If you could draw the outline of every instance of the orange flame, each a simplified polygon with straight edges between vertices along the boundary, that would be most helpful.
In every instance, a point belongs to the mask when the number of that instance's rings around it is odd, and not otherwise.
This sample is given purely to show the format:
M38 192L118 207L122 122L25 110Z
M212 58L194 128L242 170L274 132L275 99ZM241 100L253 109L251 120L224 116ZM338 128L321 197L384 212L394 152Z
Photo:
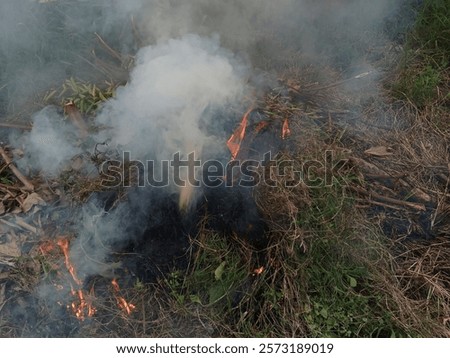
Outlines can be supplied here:
M77 277L74 266L71 264L69 254L69 242L68 238L60 237L57 241L58 246L60 247L64 255L65 259L65 264L75 283L80 286L82 285L82 281Z
M238 127L231 136L227 142L227 145L230 151L232 156L232 160L236 159L239 153L240 149L240 147L245 136L249 116L253 110L253 108L250 108L244 115L242 120L239 126Z
M258 123L255 128L255 133L258 133L269 125L269 122L266 121L262 121Z
M83 283L76 275L75 267L73 265L70 260L69 251L69 240L64 237L59 237L57 241L57 245L61 248L65 258L65 264L67 269L71 275L73 280L78 287L75 291L71 284L71 292L72 296L77 297L77 301L72 302L69 306L77 318L82 321L87 317L92 317L96 313L96 309L89 300L85 298L85 294L81 287ZM90 293L93 297L93 288Z
M289 123L287 118L286 118L283 123L282 130L282 138L283 140L287 138L291 133L291 131L289 127Z
M96 312L95 306L94 308L92 304L92 303L88 301L85 297L83 290L80 289L76 291L72 289L72 295L74 296L78 296L79 302L72 302L71 306L72 310L75 315L79 320L83 321L87 314L87 317L92 317ZM93 294L93 292L91 289L91 294Z
M129 315L133 312L136 307L136 306L131 303L128 303L123 297L119 295L120 289L120 287L116 279L114 278L111 282L114 291L118 306L126 313Z
M264 266L261 266L261 267L254 270L253 273L255 275L261 275L265 270Z

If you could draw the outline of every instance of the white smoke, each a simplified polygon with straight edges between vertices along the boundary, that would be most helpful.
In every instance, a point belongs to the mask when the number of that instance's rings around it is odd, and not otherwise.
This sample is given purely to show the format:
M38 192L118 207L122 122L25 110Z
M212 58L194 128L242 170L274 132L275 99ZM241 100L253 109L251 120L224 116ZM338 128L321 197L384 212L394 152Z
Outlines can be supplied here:
M24 151L24 156L17 162L20 168L24 170L41 171L43 175L55 176L59 174L62 169L66 168L72 158L82 152L77 142L78 140L76 129L60 115L59 115L54 107L47 107L33 116L33 126L31 132L15 139L11 138L16 147L22 147Z
M152 46L141 49L137 55L136 64L128 84L118 90L116 98L106 103L105 108L97 118L97 123L113 128L99 135L98 141L110 139L113 146L130 151L133 158L142 160L153 159L170 159L173 154L179 151L183 153L193 150L201 151L204 146L212 143L215 139L210 137L200 128L202 122L210 122L216 120L210 116L214 109L219 109L238 100L244 92L244 67L237 62L230 53L220 47L218 38L204 38L194 35L187 35L182 38L171 40Z

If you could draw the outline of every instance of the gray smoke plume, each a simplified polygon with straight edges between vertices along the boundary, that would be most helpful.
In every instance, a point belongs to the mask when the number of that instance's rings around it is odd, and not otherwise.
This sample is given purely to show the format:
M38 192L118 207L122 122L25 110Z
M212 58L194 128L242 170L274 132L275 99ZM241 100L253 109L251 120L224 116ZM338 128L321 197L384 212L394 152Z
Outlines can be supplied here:
M24 150L24 156L17 161L18 166L25 171L38 171L47 176L57 176L62 170L66 168L72 158L83 152L77 144L78 139L76 135L76 130L72 124L64 120L54 107L47 107L42 110L33 116L33 126L31 132L19 137L13 135L9 140L17 147L22 147Z
M387 36L403 33L411 18L410 13L399 13L402 4L416 3L420 0L343 0L339 1L287 0L232 0L228 1L210 0L134 0L130 1L110 0L56 0L52 1L32 0L2 0L0 4L0 114L18 111L32 98L70 76L91 80L103 75L92 64L92 50L96 42L94 33L98 33L113 47L126 54L134 54L139 47L192 33L208 37L215 33L219 34L222 46L249 57L254 66L267 70L279 69L293 61L299 54L310 57L313 62L319 61L345 68L366 60L369 48L382 45Z
M128 84L118 90L116 98L108 102L97 119L98 123L112 128L98 138L100 142L110 139L113 145L129 151L138 159L170 159L173 154L179 151L185 153L194 150L200 151L205 145L214 144L215 138L209 137L200 128L202 122L213 122L214 108L219 109L238 100L243 94L245 86L245 68L236 61L231 53L221 48L217 38L202 38L193 34L144 48L137 55L136 64Z
M150 160L158 161L171 159L175 152L185 153L195 151L198 159L210 159L208 147L223 146L223 138L216 138L205 133L201 127L202 122L213 122L215 110L221 110L228 104L238 101L242 97L245 86L243 79L245 67L235 60L231 53L221 48L217 39L205 38L194 35L188 35L179 39L164 41L159 45L143 48L137 55L136 64L128 84L117 91L116 98L108 101L97 118L97 122L110 128L98 135L97 142L110 141L109 145L120 152L129 151L133 159L143 162ZM107 213L93 202L83 207L80 220L79 238L71 252L89 252L95 256L95 260L88 260L82 255L73 254L74 260L80 266L83 277L104 272L107 265L102 264L108 257L110 244L116 244L129 238L130 216L130 203L123 203L113 212ZM142 188L140 199L151 200ZM178 192L184 189L172 186L169 190ZM136 226L145 227L146 223L142 222ZM89 248L81 250L81 244ZM215 123L219 127L224 123Z

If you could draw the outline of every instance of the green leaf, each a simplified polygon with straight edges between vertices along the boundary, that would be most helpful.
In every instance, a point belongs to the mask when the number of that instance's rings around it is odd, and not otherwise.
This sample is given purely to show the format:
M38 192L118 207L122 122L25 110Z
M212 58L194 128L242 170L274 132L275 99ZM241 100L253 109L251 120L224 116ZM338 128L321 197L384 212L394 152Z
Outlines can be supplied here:
M179 294L175 294L176 299L179 304L184 304L185 297L184 296Z
M357 285L357 280L355 278L351 277L349 277L349 283L352 288L355 288Z
M209 291L208 289L209 297L209 304L211 304L215 303L224 295L225 291L222 285L223 284L215 284L214 286L210 287Z
M197 295L190 295L189 298L192 303L195 303L202 304L200 297Z
M218 266L214 272L215 278L217 281L221 279L223 275L226 264L226 261L224 261Z
M323 318L327 319L328 317L328 310L324 307L319 313Z

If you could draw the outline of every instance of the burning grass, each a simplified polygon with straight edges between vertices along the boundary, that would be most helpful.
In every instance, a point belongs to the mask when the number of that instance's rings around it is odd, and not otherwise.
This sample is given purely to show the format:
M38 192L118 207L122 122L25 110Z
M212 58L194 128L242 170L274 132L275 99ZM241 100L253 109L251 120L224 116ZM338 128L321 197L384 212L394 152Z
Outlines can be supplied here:
M4 274L0 271L0 336L54 336L55 329L74 337L385 337L448 337L450 333L450 304L449 187L450 183L447 72L443 59L441 28L433 28L434 39L425 40L424 33L429 23L447 3L429 0L414 32L420 52L407 52L407 66L400 71L396 89L401 95L402 101L373 98L360 88L359 106L352 103L358 96L349 89L359 76L344 81L334 69L293 66L283 74L281 84L243 115L241 122L227 143L233 158L248 154L251 142L275 123L284 147L276 156L278 174L270 174L273 186L259 185L252 194L266 226L263 236L258 243L240 232L214 230L213 218L206 214L196 235L190 238L190 248L187 267L165 271L155 283L144 283L138 276L123 281L115 277L97 277L82 283L70 261L66 241L39 240L39 249L19 257L7 277L10 296L5 296ZM74 204L85 202L92 194L102 190L101 178L93 179L72 169L64 172L58 183ZM324 159L323 153L332 151L332 167L342 160L330 185L314 185L328 168L313 168L304 183L291 187L282 163L291 162L294 170L303 171L305 162ZM94 111L106 96L94 85L71 81L65 84L72 92L72 100L86 112ZM59 291L63 277L73 301L46 302L35 295L36 287L43 282ZM1 169L0 190L8 195L17 180L6 163ZM16 202L16 189L3 203ZM107 96L113 95L114 87L108 87ZM251 112L262 121L255 122Z
M428 121L413 117L415 125L405 130L398 126L394 136L391 130L379 129L379 137L363 136L360 131L348 132L330 119L339 111L308 110L309 115L303 113L298 106L290 105L290 150L279 153L276 159L279 167L288 160L294 162L294 169L302 170L305 161L323 159L323 154L332 149L335 161L348 160L331 185L307 186L323 173L323 169L314 170L306 183L289 188L289 175L271 175L275 185L257 187L253 195L267 225L265 246L254 246L252 242L235 233L225 236L208 226L209 216L205 217L197 236L192 238L188 269L169 272L155 284L145 284L136 279L133 283L120 288L109 280L91 284L98 294L75 290L75 314L83 312L83 322L71 321L63 329L72 336L127 337L184 337L188 336L255 337L370 337L449 336L449 297L448 246L445 239L448 210L448 172L445 166L445 135ZM397 228L409 220L414 224L414 209L424 205L426 210L434 204L438 205L430 217L434 225L432 241L408 240L410 229L403 232L386 231L385 224L392 222L391 213L397 221L390 225ZM15 279L23 292L31 292L38 276L42 275L55 284L55 262L62 262L38 254L30 260L36 264L30 274L20 264ZM2 314L2 336L31 335L31 327L25 327L21 333ZM91 186L80 185L73 196L81 199L98 190L93 181ZM278 113L277 118L284 118L282 106L269 97L270 113ZM44 304L36 315L41 318L50 313ZM388 151L370 151L366 155L367 148L392 148ZM407 113L418 113L401 107L402 118ZM26 302L31 295L23 293L19 297ZM67 314L65 303L61 303L61 314ZM367 119L376 114L367 107ZM392 200L374 202L374 198Z
M250 245L236 237L227 241L213 233L204 230L194 244L197 249L191 261L191 266L187 273L177 273L166 281L174 307L193 317L200 311L206 321L215 323L215 334L222 336L253 337L257 336L370 337L448 336L448 275L446 265L447 245L443 241L435 244L412 241L400 244L388 240L380 229L355 203L355 199L346 188L352 185L361 185L356 167L352 167L346 173L346 180L329 187L308 188L304 186L287 189L282 176L276 188L258 188L257 200L269 226L267 248L256 253ZM265 268L261 275L255 275L253 271L261 265ZM298 155L294 158L300 163L302 158Z
M192 238L188 269L168 272L155 284L144 284L139 279L118 289L118 281L105 280L92 283L95 292L79 287L73 288L75 307L67 308L68 302L60 302L62 315L72 312L72 318L62 330L72 336L127 337L211 336L232 337L371 337L448 336L450 312L448 258L450 250L446 242L448 209L448 171L444 164L446 157L446 134L406 106L399 108L403 119L408 112L414 124L405 130L398 126L395 131L377 128L379 137L365 136L356 127L354 132L347 131L332 119L344 112L309 108L307 113L295 104L287 105L289 116L285 113L285 101L268 96L268 111L280 119L290 117L289 150L280 152L276 158L278 168L290 160L299 171L308 160L323 160L323 153L334 151L333 161L348 160L330 185L308 185L323 174L323 169L316 169L306 183L292 187L288 186L289 175L270 175L275 184L271 186L260 185L254 192L256 202L267 226L265 246L256 246L250 241L235 233L224 235L208 226L209 216L205 217L197 236ZM57 284L58 270L71 267L60 257L39 254L23 260L13 277L20 290L18 299L23 301L23 309L35 304L30 302L37 277L43 276L50 283ZM414 210L422 206L428 211L436 205L429 218L434 225L426 228L438 239L423 241L408 239L410 228L402 232L385 231L386 223L397 229L406 222L416 223ZM1 333L5 336L48 335L29 325L21 331L2 314ZM99 187L87 178L86 186L79 179L73 179L78 186L72 186L72 196L82 201ZM50 311L44 302L35 317L45 317ZM378 115L368 106L365 111L367 120ZM81 321L75 320L78 313L84 315ZM391 148L385 151L366 149Z

